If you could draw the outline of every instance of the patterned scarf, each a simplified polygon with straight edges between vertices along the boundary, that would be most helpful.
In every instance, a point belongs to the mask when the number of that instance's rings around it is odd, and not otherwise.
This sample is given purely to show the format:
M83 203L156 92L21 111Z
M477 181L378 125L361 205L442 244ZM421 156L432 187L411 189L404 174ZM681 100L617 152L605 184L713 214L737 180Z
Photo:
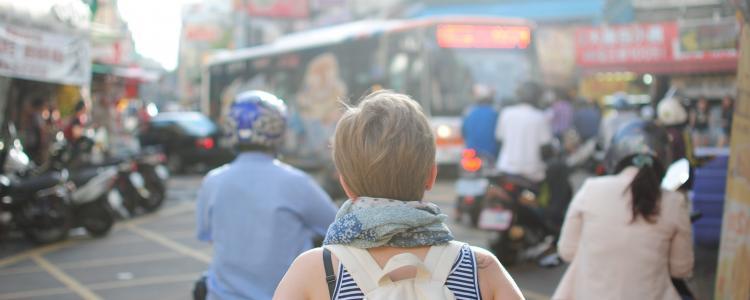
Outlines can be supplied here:
M404 201L380 198L359 197L355 201L347 200L338 211L335 221L330 225L324 241L325 245L337 244L350 246L364 249L382 246L405 248L437 245L446 243L454 239L450 231L444 222L447 218L435 204L418 201Z

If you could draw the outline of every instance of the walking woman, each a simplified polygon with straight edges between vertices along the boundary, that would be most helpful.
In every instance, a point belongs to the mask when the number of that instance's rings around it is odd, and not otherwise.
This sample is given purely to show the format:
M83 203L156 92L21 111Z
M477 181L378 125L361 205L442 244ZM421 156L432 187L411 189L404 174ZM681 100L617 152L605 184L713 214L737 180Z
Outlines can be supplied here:
M587 180L572 201L566 216L558 246L560 257L571 263L552 299L642 299L680 299L670 277L684 278L691 275L693 267L693 248L688 203L682 194L661 190L660 184L665 172L664 162L670 162L670 155L666 135L662 128L644 121L637 121L623 127L615 136L607 158L612 175Z
M454 241L451 233L444 223L447 217L433 204L422 199L425 191L433 186L437 174L435 162L435 140L427 120L418 104L407 96L387 91L379 91L368 96L356 107L348 109L337 125L333 147L334 160L340 175L340 181L350 199L340 209L333 224L329 227L323 248L314 249L300 255L292 265L277 288L273 299L453 299L522 299L520 291L509 275L492 254L485 250Z

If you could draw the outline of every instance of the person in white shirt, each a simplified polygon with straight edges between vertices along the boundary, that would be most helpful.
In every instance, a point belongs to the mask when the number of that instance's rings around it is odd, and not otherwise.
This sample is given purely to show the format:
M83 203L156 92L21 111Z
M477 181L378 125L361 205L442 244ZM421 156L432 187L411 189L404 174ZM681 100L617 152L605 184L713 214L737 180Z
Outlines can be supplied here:
M537 108L543 93L543 89L538 83L528 82L521 85L517 93L520 103L504 108L500 115L495 132L497 140L502 143L497 166L499 171L506 174L520 176L535 182L544 182L546 167L544 159L551 151L552 134L550 125L543 111Z

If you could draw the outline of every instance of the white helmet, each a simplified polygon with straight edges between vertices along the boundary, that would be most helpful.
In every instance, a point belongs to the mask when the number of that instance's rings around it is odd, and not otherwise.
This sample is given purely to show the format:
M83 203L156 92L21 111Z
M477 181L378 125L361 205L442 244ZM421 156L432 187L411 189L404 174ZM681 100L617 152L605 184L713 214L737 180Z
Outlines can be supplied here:
M657 106L657 111L658 119L661 124L665 126L669 126L678 125L685 123L688 119L688 114L685 108L676 97L670 97L662 100Z

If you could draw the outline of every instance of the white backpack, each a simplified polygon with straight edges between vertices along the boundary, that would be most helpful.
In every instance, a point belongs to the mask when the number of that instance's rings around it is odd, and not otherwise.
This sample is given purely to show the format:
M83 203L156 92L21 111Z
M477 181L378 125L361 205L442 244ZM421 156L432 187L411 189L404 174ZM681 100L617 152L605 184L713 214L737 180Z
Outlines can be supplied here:
M403 300L407 299L422 300L454 300L455 296L445 285L453 265L461 250L463 244L456 242L451 242L446 245L432 246L428 252L423 262L416 255L409 253L404 253L393 256L382 269L366 250L340 245L327 245L326 248L336 255L368 300ZM415 277L394 282L389 278L388 274L397 269L409 266L417 268L417 273Z

